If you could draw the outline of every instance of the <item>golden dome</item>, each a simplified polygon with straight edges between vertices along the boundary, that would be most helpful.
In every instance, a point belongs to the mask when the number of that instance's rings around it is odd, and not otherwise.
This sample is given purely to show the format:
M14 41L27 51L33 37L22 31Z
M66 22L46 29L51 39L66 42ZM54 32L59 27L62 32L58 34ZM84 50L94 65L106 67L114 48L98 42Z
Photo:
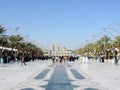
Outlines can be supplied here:
M66 51L66 47L64 47L63 46L62 51Z

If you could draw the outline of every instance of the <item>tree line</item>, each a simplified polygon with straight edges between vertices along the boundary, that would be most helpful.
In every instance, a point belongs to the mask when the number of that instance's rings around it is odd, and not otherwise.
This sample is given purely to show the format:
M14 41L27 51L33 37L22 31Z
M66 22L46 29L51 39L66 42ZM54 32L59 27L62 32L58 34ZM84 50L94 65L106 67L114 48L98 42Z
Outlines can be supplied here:
M28 55L35 58L36 56L36 58L41 56L42 54L43 56L43 50L35 45L33 42L26 41L24 37L23 36L19 34L13 35L6 35L7 31L1 24L0 27L0 58L2 58L6 56L10 56L14 57L14 61L17 56L17 58L22 55L23 55L23 54L27 56Z
M119 35L115 37L114 36L114 40L110 40L112 39L106 35L104 35L100 38L98 38L100 39L96 41L91 43L86 44L85 46L76 50L77 53L81 55L87 55L91 57L96 57L100 55L102 52L104 54L107 59L115 57L114 56L114 49L116 48L120 50L120 36Z

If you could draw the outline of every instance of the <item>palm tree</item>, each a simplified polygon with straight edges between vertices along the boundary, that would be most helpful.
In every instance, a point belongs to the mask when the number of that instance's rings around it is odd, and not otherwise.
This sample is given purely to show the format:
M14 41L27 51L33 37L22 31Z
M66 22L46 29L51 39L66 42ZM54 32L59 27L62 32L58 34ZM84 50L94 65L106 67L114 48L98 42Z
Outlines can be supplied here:
M104 43L104 49L106 50L107 49L107 45L111 38L106 35L105 35L99 40L102 40L100 41Z
M6 32L6 29L2 26L0 24L0 35L1 35Z
M118 44L116 45L119 49L120 51L120 36L116 36L115 39L115 44Z
M1 24L0 26L0 44L3 48L3 44L7 44L4 42L6 42L6 38L2 36L4 35L3 34L7 31L6 30ZM0 49L0 59L2 56L2 49Z
M9 38L10 44L10 48L11 46L12 50L11 55L15 57L17 56L17 54L13 52L13 49L20 49L20 42L24 40L22 36L18 35L11 35Z
M8 44L7 39L7 38L3 36L0 38L0 45L3 47L8 45L7 42Z
M13 49L14 48L18 49L17 48L18 43L24 40L22 36L18 35L13 35L9 37L9 39L11 43L10 43L11 45L12 51Z
M77 49L79 50L75 50L80 54L86 54L84 53L88 54L92 53L90 54L92 55L95 56L93 55L97 56L101 53L99 52L103 52L104 51L107 56L107 52L106 52L108 48L109 50L110 45L107 43L111 40L110 39L109 37L105 35L106 36L101 37L99 41L98 39L96 42L88 44L84 47L82 48Z
M103 42L104 46L104 50L103 50L105 54L106 58L108 58L108 51L109 47L108 42L112 39L106 35L104 35L100 40Z

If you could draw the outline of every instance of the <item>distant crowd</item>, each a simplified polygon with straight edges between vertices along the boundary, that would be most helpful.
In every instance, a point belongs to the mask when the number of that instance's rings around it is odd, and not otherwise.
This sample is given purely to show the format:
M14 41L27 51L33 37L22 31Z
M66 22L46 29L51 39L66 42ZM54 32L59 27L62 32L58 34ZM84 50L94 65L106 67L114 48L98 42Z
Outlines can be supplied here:
M62 63L63 62L70 61L74 61L79 59L79 57L71 56L51 56L52 61L53 63L58 62Z

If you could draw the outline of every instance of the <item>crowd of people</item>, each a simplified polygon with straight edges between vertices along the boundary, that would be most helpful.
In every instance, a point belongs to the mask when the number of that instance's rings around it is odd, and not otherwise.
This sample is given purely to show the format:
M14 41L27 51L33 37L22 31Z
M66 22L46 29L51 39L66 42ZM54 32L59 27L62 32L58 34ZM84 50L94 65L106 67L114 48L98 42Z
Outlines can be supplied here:
M107 57L105 52L101 51L99 54L94 57L92 57L88 55L84 55L80 56L79 61L80 59L81 63L88 63L89 60L93 59L97 61L97 62L104 63L106 59L107 61L110 60L111 60L113 64L118 65L120 58L120 52L118 48L115 48L113 52L112 53L113 55L111 59L111 57L109 58Z
M33 53L25 53L23 52L19 53L21 52L17 52L5 50L2 52L2 55L0 55L0 63L5 64L15 62L19 62L20 60L21 64L22 65L26 65L26 62L33 61L37 59L42 59L42 57L41 56L37 56Z
M37 56L37 57L33 54L19 53L19 55L18 53L16 57L16 52L13 52L13 54L9 53L9 52L6 54L5 55L3 51L3 57L2 55L1 62L3 58L3 61L5 61L0 63L10 63L11 61L15 61L13 62L17 61L21 61L21 65L24 66L22 65L27 65L26 62L31 61L33 61L37 59L38 60L52 60L53 63L58 62L63 63L61 62L71 61L80 60L81 63L88 63L89 60L94 59L97 61L101 62L99 63L104 63L106 58L106 56L104 52L102 52L96 57L91 57L88 55L82 55L78 57L79 56L47 56L41 55L43 56ZM113 52L113 57L114 58L110 59L114 61L114 64L118 65L118 63L120 59L120 50L119 52L118 48L115 48Z
M71 56L52 56L51 58L53 63L58 62L62 63L63 62L70 61L74 61L79 59L79 57Z

